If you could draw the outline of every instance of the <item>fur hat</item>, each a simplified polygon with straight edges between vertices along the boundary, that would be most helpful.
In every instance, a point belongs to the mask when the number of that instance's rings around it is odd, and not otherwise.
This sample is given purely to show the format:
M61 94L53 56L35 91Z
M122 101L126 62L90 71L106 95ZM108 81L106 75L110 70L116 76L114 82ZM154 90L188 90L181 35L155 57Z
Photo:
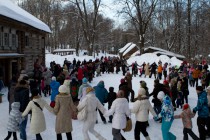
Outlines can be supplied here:
M144 88L140 88L138 91L138 96L146 96L146 90Z
M61 85L59 88L59 93L67 93L67 87L65 85Z
M85 78L83 78L82 81L83 84L85 84L89 81Z
M20 102L14 102L11 104L11 108L15 110L19 110L20 108Z
M87 94L94 91L95 90L91 87L87 87L86 90L86 94Z
M160 91L157 96L158 99L161 100L165 97L165 93L162 91Z
M210 90L210 86L209 85L206 89L207 91Z
M185 110L189 108L189 104L185 103L183 106L183 110Z
M203 91L203 87L201 86L197 86L196 89L198 91Z
M52 78L52 81L56 81L56 77L54 75Z

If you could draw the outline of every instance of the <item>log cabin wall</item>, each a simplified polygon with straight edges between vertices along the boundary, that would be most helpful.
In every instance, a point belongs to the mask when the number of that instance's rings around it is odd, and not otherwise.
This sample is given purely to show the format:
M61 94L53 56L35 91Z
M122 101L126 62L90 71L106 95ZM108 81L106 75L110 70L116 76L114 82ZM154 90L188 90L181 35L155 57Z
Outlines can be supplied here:
M45 32L28 25L11 19L0 15L0 54L7 54L12 53L23 54L26 56L22 57L18 56L14 56L10 57L11 56L4 57L0 56L0 61L3 62L8 62L6 63L2 63L1 67L4 71L9 68L9 74L4 77L5 78L0 78L7 81L9 81L5 79L11 78L13 74L12 73L14 70L11 69L13 65L17 67L12 69L18 69L19 72L21 69L25 69L28 73L33 72L33 69L34 63L36 59L40 59L40 63L41 61L44 66L45 64L45 36L48 34ZM17 65L15 64L13 63L17 63ZM6 72L3 73L6 74Z

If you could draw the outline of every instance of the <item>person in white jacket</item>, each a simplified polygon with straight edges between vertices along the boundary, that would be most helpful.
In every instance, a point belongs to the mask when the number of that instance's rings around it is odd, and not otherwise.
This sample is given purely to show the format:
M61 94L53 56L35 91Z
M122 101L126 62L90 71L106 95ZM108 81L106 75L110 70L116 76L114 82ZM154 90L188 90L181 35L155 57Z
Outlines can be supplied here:
M115 99L115 100L112 104L111 109L106 112L104 116L105 116L109 117L107 116L113 115L112 126L112 130L113 140L125 140L125 139L120 132L122 128L123 129L126 128L126 121L127 123L126 117L129 117L130 115L129 105L128 101L125 97L124 94L125 94L123 90L119 90L117 94L117 97L119 98Z
M36 135L36 140L42 140L40 133L46 130L46 126L44 114L42 110L44 109L44 107L49 111L53 113L53 109L49 106L45 100L44 100L38 95L39 93L38 89L34 89L31 91L32 95L32 101L30 101L28 105L22 115L22 117L26 116L30 111L32 111L32 115L30 127L30 131L31 133Z
M138 100L133 104L133 108L131 109L131 113L134 113L136 118L136 123L134 131L135 140L140 140L140 131L143 134L146 139L146 140L150 140L150 138L148 132L147 133L146 128L148 123L148 119L149 113L150 111L154 117L158 117L157 116L147 96L146 97L146 92L144 88L140 88L138 92Z
M87 110L87 115L85 120L83 120L83 134L84 140L90 140L90 138L88 134L88 131L94 135L99 140L107 140L99 134L99 133L94 130L95 123L97 118L97 113L96 108L99 109L104 115L105 110L106 110L100 102L95 95L94 90L92 87L87 87L86 90L86 95L83 99L79 104L77 107L78 111L81 111L85 106Z

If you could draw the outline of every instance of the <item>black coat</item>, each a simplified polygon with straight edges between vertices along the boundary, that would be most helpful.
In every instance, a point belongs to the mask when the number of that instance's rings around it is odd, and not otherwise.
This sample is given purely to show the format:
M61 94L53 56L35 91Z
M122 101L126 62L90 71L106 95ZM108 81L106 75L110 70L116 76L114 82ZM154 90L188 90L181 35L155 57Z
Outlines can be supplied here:
M125 93L125 97L129 102L129 96L131 93L131 100L133 103L134 99L134 91L129 87L127 82L123 82L125 83L121 83L119 86L119 90L123 90Z
M116 92L109 92L108 95L107 99L108 105L109 110L110 109L114 100L118 97L117 96Z
M15 102L19 102L20 104L20 110L19 108L20 112L24 112L24 111L26 108L30 100L29 97L29 89L27 87L23 86L17 86L15 90L14 96L14 100Z

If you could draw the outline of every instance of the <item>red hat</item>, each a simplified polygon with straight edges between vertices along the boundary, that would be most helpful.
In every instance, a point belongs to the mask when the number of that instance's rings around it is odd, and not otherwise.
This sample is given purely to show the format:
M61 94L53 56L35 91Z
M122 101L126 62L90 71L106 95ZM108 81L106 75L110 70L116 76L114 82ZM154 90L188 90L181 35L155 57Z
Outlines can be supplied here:
M189 108L189 104L185 103L183 106L183 110L185 110Z
M163 83L164 85L168 85L170 83L166 80L164 80Z

